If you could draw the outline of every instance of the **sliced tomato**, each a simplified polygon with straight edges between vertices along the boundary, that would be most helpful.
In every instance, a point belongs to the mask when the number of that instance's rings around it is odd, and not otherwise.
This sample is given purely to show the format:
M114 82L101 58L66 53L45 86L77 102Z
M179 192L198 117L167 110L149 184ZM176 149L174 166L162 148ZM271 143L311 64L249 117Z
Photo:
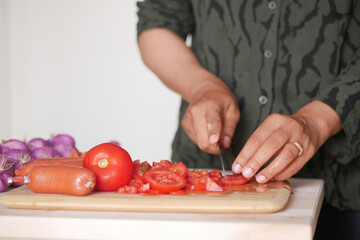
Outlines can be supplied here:
M240 174L238 175L227 175L222 178L221 181L224 186L237 186L242 185L250 181L252 179L248 179L244 177Z
M173 172L178 175L185 178L187 175L188 170L186 166L182 163L181 162L177 162L173 164L171 164L173 165L168 168L169 171Z
M157 190L161 193L167 193L173 191L179 190L185 186L185 178L181 177L178 175L172 172L164 170L152 170L144 173L143 177L145 182L150 184L151 189L156 190Z

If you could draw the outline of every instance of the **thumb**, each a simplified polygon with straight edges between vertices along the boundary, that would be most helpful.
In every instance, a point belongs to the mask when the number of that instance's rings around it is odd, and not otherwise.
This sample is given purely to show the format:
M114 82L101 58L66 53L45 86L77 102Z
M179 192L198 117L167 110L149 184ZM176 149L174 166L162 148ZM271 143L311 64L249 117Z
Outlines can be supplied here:
M221 136L220 143L224 148L229 148L231 144L232 139L234 135L236 127L238 124L240 120L240 112L237 107L235 110L229 111L226 112L223 121L222 132Z

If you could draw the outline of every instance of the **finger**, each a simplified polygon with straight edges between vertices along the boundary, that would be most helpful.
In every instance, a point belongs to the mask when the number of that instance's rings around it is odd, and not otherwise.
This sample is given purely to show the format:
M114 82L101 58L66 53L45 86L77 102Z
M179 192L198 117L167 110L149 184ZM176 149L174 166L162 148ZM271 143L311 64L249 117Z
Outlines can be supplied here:
M309 156L305 156L303 155L297 158L292 162L282 171L276 175L271 179L273 179L277 181L283 181L291 177L299 171L307 162L310 159Z
M258 173L256 177L256 181L259 183L265 183L284 170L296 159L298 158L299 150L293 143L289 142L287 142L280 153L278 155L269 165L260 172Z
M287 133L281 131L277 131L269 135L269 136L258 149L251 158L244 166L243 164L243 169L242 173L244 177L249 178L251 178L269 159L275 155L278 151L286 146L286 143L289 141L290 137Z
M264 123L259 126L254 132L248 140L236 158L232 166L232 171L235 173L241 173L242 169L243 166L248 162L263 143L264 141L273 131L274 126L267 124L265 119Z
M191 115L187 114L187 112L186 112L181 122L182 127L188 136L191 140L192 141L196 144L196 139L194 130L193 125L193 121Z
M234 135L236 127L240 119L240 113L238 107L227 110L223 119L222 130L222 136L220 141L222 146L225 148L229 148L231 144L232 139Z
M215 146L219 141L221 133L222 123L220 112L216 110L218 109L212 110L206 109L208 110L204 114L200 114L197 116L193 116L193 127L197 145L198 145L201 150L210 153L218 153L218 147Z

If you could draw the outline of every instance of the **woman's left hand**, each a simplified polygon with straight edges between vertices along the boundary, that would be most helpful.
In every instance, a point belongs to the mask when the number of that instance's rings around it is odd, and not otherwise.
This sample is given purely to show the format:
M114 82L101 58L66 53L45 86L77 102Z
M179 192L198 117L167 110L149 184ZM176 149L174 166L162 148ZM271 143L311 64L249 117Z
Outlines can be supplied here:
M269 165L259 172L256 176L256 181L260 183L264 183L272 179L281 181L291 177L301 169L314 155L327 139L341 130L342 126L339 118L335 111L327 105L319 101L313 101L302 108L296 113L292 115L272 114L266 118L264 122L259 126L249 139L233 163L232 167L233 173L242 173L244 177L251 178L268 161L273 158Z

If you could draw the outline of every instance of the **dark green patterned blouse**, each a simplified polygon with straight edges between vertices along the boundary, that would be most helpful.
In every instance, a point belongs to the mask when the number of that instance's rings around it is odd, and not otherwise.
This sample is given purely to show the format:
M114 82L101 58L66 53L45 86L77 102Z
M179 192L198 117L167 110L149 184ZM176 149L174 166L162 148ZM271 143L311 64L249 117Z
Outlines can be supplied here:
M224 153L228 169L250 135L270 113L291 114L314 99L322 101L330 106L338 113L343 125L343 131L332 137L296 176L323 179L326 183L325 193L327 202L340 209L360 209L360 0L182 0L149 0L138 3L139 11L138 34L147 29L159 27L169 29L185 39L190 35L192 36L191 48L202 65L223 80L231 89L238 100L241 116L231 147ZM179 124L178 130L174 139L172 160L186 163L190 168L221 168L218 156L202 152L190 140ZM188 103L182 101L179 118L183 117Z

